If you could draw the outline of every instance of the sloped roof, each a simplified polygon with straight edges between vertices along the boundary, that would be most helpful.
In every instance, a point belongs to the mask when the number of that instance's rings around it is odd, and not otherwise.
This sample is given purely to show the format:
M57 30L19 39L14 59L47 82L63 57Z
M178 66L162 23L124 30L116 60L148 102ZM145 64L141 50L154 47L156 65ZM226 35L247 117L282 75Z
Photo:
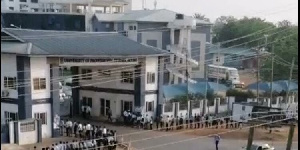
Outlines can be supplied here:
M20 29L5 28L4 31L5 32L22 40L26 43L32 43L31 55L42 55L65 56L87 56L133 56L156 55L162 55L168 52L156 48L140 44L126 37L116 33L83 32L61 31L32 30ZM1 44L4 43L5 45L10 43L1 42Z
M120 21L125 22L129 22L133 21L138 22L173 22L176 18L176 14L178 14L178 13L168 10L164 9L160 9L158 10L135 10L131 11L121 14L110 14L96 13L95 16L99 21L118 22ZM202 20L197 20L197 23L207 24L211 24ZM185 18L193 18L190 16L185 16Z
M182 83L184 84L168 85L163 86L163 94L165 98L169 100L177 96L185 95L186 93L186 85L187 87L186 83ZM206 89L206 83L205 81L201 81L194 84L189 84L189 93L197 94L199 93L204 95ZM224 85L220 83L218 87L218 83L212 82L208 82L208 90L210 90L214 92L218 90L221 91L225 92L229 88Z

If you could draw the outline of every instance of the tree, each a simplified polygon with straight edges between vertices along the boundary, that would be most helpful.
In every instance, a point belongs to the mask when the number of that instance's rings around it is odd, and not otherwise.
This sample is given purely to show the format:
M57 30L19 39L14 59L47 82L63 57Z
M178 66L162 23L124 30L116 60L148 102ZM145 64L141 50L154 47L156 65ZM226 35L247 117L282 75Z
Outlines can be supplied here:
M278 27L289 27L293 24L291 22L287 20L283 20L283 21L278 22Z
M194 18L201 20L203 20L209 22L211 22L209 21L211 20L204 15L199 13L195 13L197 14L194 14Z

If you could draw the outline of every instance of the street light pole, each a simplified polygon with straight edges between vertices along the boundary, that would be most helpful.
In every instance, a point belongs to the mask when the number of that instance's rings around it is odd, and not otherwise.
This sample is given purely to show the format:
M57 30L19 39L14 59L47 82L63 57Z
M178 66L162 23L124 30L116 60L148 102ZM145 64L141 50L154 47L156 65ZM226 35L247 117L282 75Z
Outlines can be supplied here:
M271 53L272 57L272 61L271 76L271 80L270 84L271 88L270 94L271 104L270 106L272 107L273 95L273 83L274 69L274 56L275 58L274 49L274 45L272 45L272 55Z

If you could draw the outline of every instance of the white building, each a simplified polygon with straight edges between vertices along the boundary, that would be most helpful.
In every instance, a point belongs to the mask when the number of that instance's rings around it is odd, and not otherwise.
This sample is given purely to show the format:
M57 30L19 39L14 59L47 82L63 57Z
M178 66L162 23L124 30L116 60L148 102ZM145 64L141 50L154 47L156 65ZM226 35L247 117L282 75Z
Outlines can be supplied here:
M55 116L59 114L60 107L59 92L59 67L70 66L74 76L72 93L74 113L80 115L81 105L88 105L92 107L91 115L95 117L102 117L106 116L107 108L112 110L112 117L116 119L120 117L124 109L133 110L136 108L141 108L143 113L152 116L156 114L159 90L159 68L163 66L162 59L169 54L158 49L142 45L116 33L98 33L76 32L66 32L67 35L61 35L64 32L17 29L12 29L6 28L2 30L1 47L1 125L13 120L21 120L31 118L37 118L42 119L42 138L54 137L58 135L57 131L52 124ZM37 38L27 38L33 36L40 36Z
M27 12L53 12L74 13L84 13L87 11L87 7L90 5L92 10L95 12L108 13L117 13L124 12L130 10L131 10L131 4L132 4L131 0L1 0L1 12L6 11Z

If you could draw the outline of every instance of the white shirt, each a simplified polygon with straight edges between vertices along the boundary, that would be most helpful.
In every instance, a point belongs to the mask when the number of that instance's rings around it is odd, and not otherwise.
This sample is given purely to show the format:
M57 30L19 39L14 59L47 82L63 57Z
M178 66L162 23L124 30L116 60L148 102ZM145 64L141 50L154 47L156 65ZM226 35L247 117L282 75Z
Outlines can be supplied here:
M78 130L81 131L83 130L82 124L79 124L78 126Z
M86 130L91 130L91 125L89 124L86 125Z
M83 106L81 107L82 111L83 112L84 112L85 106Z
M103 134L107 134L107 129L105 128L103 128Z
M127 111L124 111L123 114L125 117L128 117L128 115Z
M67 127L72 127L72 123L73 122L69 121L66 123Z
M87 108L87 112L91 112L91 107L89 105Z

